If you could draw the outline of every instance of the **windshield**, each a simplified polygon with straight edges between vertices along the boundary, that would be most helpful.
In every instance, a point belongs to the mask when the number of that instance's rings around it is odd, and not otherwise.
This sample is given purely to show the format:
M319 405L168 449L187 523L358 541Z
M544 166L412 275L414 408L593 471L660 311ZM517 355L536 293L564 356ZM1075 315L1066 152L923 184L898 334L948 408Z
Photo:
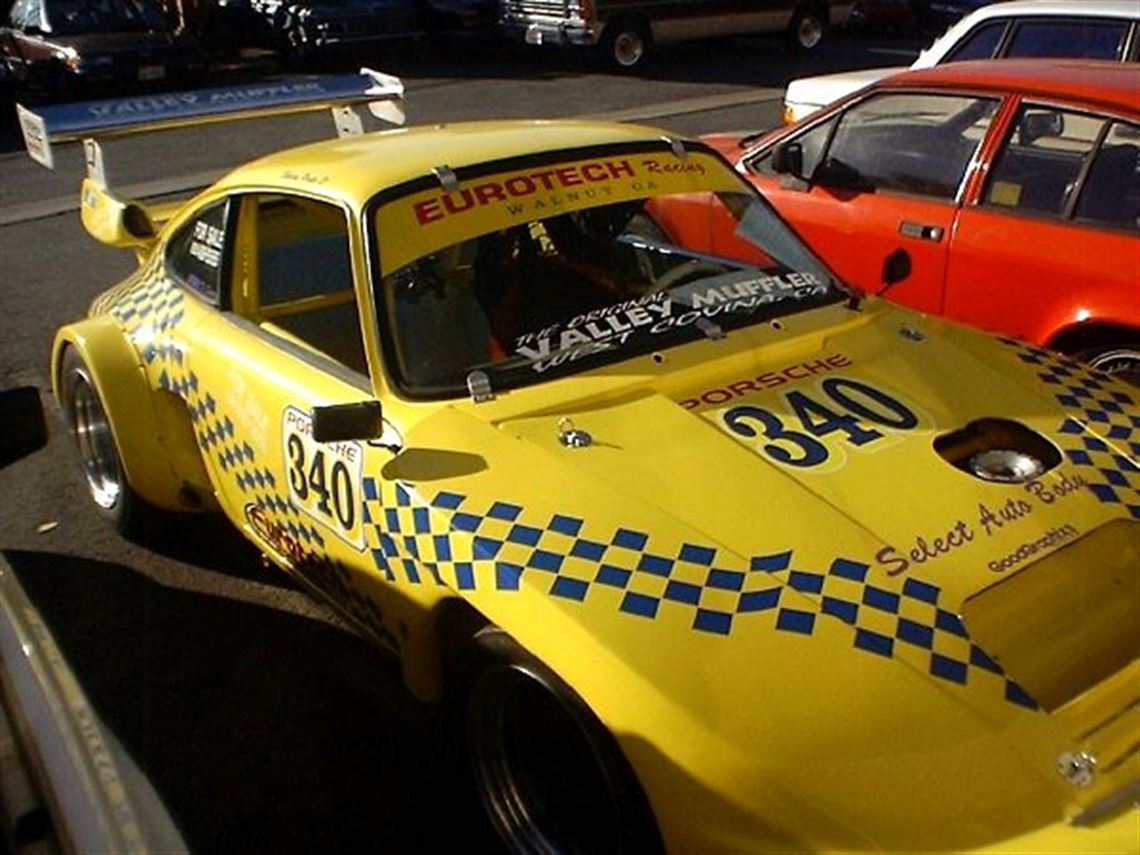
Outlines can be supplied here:
M712 153L691 150L682 158L668 150L555 162L465 179L445 191L438 182L376 206L372 218L380 268L377 277L382 339L397 387L413 398L462 395L487 381L492 391L519 387L705 338L720 338L734 330L832 302L842 297L830 274L762 199Z
M150 29L162 29L164 24L161 13L154 7L140 0L53 0L46 5L51 31L58 35L75 35L99 32L143 31Z

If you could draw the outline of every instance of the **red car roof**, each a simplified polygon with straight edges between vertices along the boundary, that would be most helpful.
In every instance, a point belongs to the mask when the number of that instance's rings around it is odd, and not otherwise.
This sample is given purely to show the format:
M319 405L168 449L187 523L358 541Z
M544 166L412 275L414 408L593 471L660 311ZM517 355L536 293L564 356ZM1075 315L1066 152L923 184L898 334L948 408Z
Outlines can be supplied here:
M1094 104L1140 113L1140 64L1072 59L1047 60L1041 59L1004 59L943 64L932 68L904 72L877 83L877 89L915 86L928 87L967 88L1004 92L1011 91L1039 97L1050 97Z

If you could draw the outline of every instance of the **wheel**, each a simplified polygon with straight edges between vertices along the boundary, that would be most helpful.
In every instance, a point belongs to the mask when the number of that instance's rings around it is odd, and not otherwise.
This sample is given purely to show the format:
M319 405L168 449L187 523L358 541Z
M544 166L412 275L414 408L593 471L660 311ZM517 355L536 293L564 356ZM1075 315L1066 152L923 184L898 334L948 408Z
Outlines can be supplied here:
M616 855L663 852L660 836L644 793L616 741L573 690L505 633L494 627L485 627L469 640L456 660L454 677L460 684L458 705L472 773L490 819L511 853L612 853Z
M128 484L115 438L103 404L88 367L74 349L68 349L62 362L61 405L66 421L79 453L81 467L89 493L99 513L121 533L130 535L138 532L145 512L142 501Z
M648 28L638 20L620 19L608 24L603 35L602 48L605 61L612 66L622 71L631 70L643 64L651 46L651 38Z
M799 53L807 53L815 51L823 41L827 31L828 20L826 7L815 3L802 3L796 8L786 34L788 43L792 50Z
M1079 358L1098 370L1104 372L1135 386L1140 387L1140 344L1132 344L1106 347L1088 350L1080 354Z

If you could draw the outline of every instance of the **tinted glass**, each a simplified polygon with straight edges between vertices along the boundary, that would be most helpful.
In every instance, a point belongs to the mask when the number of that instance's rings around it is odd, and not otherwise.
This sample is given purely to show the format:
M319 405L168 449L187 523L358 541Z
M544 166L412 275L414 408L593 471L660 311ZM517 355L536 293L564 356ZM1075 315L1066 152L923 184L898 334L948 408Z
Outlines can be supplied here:
M826 155L814 174L814 180L825 185L867 192L890 190L946 199L954 198L998 104L998 100L965 96L901 93L875 96L855 105L842 116Z
M330 205L298 197L283 197L261 198L258 205L257 232L259 265L260 305L267 306L352 290L352 280L346 218L343 212Z
M1103 118L1041 106L1027 105L1022 108L1012 131L994 166L984 199L987 204L1042 214L1063 215L1074 189L1083 163L1093 149L1104 125Z
M1048 21L1019 23L1006 50L1006 57L1066 57L1117 60L1121 58L1127 29L1126 22L1095 22L1075 21Z
M213 303L218 304L228 255L226 243L230 204L227 200L201 210L172 237L167 250L167 263L169 271L174 278Z
M980 26L967 35L942 61L944 62L986 59L993 57L1006 26L1006 21L995 21Z
M378 248L377 301L381 315L381 335L397 385L414 397L441 397L467 394L473 384L489 383L493 390L524 386L734 331L836 301L843 296L826 269L772 211L728 166L710 153L689 151L683 159L670 151L604 151L567 160L556 151L542 161L462 179L457 190L442 189L435 183L378 205L371 218ZM713 255L698 235L670 234L678 209L699 202L701 211L712 211L739 243L730 255Z
M1113 125L1097 153L1082 190L1076 211L1077 219L1140 231L1140 126L1132 123L1118 122Z

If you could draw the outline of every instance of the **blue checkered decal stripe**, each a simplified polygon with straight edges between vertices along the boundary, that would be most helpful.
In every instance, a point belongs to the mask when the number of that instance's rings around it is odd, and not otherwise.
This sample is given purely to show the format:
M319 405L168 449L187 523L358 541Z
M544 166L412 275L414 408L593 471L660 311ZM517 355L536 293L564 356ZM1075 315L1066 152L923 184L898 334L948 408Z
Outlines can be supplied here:
M721 560L717 548L687 542L671 550L656 549L649 534L624 527L592 533L583 519L559 513L541 521L528 518L522 506L500 501L478 509L463 495L441 491L429 501L422 500L411 486L365 479L367 538L376 567L392 583L447 585L459 590L518 591L525 584L561 600L583 603L605 590L619 611L635 619L655 619L667 609L685 609L695 631L725 636L762 623L775 631L812 637L821 621L836 620L852 628L852 646L864 653L921 663L931 675L956 684L992 680L1010 702L1034 709L1037 705L969 637L957 616L940 605L941 589L916 579L902 580L899 590L887 590L869 582L869 565L838 557L823 571L798 565L791 550L752 557L745 567Z
M1049 389L1068 416L1059 426L1062 450L1070 463L1078 468L1091 490L1102 502L1121 505L1134 519L1140 519L1140 407L1134 397L1108 376L1052 352L1010 339L998 339L1004 344L1014 349L1019 359L1039 370L1038 377Z

